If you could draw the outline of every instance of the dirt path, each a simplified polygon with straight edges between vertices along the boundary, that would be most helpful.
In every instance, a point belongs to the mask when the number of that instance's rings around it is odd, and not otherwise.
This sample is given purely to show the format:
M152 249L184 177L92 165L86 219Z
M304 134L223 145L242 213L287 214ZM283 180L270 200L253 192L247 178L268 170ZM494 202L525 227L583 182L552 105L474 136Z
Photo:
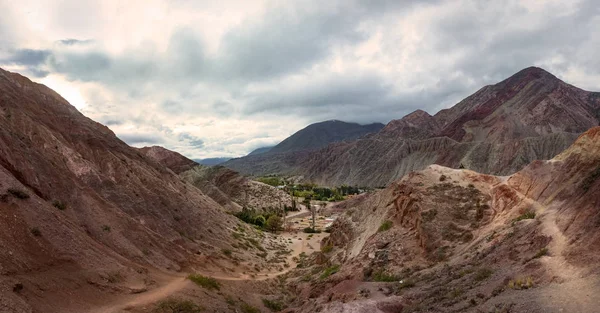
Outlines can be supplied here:
M157 302L186 289L193 286L192 282L187 279L187 273L164 273L159 274L160 282L160 287L138 294L129 296L122 301L89 311L88 313L118 313L125 312L136 307L146 306ZM245 274L236 276L223 272L198 272L198 274L209 276L222 281L240 281L253 280L257 281L270 279L286 273L296 267L296 262L293 261L294 257L298 257L301 253L310 253L318 251L320 241L328 234L315 234L308 240L308 234L302 233L286 233L281 235L287 243L291 238L292 242L290 249L293 251L288 255L287 261L290 267L278 272L273 272L252 276Z

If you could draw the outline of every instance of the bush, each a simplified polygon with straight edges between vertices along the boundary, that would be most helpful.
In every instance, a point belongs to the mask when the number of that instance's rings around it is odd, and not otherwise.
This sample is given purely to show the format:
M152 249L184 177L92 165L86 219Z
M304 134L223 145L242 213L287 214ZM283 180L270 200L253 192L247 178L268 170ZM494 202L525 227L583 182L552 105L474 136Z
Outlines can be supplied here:
M493 273L493 271L491 269L487 268L482 268L478 270L475 275L474 278L476 281L482 281L488 279Z
M517 290L533 288L534 284L533 278L529 276L530 277L524 278L518 278L515 280L510 280L508 284L509 288Z
M52 205L56 208L60 210L65 210L67 205L62 202L58 200L54 200L56 201L53 201Z
M548 250L547 248L543 248L539 250L533 258L535 258L533 259L539 258L548 254Z
M39 237L41 236L41 232L37 227L33 227L32 229L31 227L31 232L34 236Z
M8 190L7 188L7 192L16 198L21 199L28 199L29 197L29 195L25 192L21 190L13 188L9 188Z
M261 313L260 310L255 307L251 306L246 303L242 303L240 307L242 312L243 313Z
M220 290L220 285L217 280L211 277L207 277L197 274L190 274L188 277L191 281L197 284L197 285L209 290Z
M223 254L224 254L229 257L232 256L232 250L228 249L222 249Z
M261 215L255 216L253 224L257 225L262 227L263 226L265 225L266 221L265 217Z
M196 313L201 312L205 309L188 300L170 299L160 301L157 307L152 311L155 313Z
M326 245L321 248L321 252L326 253L328 253L332 251L333 249L333 245L329 244L327 245Z
M265 227L267 229L274 232L282 228L283 222L283 221L280 217L276 215L271 215L266 222Z
M106 232L110 232L111 231L111 227L107 225L103 225L102 228L102 230Z
M380 225L378 232L381 232L389 230L392 227L393 223L391 221L387 220Z
M315 229L314 229L311 227L307 227L303 229L304 233L319 233L322 231Z
M513 222L516 222L527 219L534 219L536 215L535 212L531 211L527 211L515 219Z
M277 301L273 300L266 299L262 299L264 305L269 309L274 312L277 312L282 310L286 307L283 304Z
M380 282L393 282L401 280L396 275L388 274L381 270L382 271L375 272L373 275L373 281Z
M325 269L321 276L319 277L322 279L324 279L338 272L341 266L336 264Z
M443 181L442 182L446 180L447 178L447 176L443 175L441 175L439 179L439 181Z

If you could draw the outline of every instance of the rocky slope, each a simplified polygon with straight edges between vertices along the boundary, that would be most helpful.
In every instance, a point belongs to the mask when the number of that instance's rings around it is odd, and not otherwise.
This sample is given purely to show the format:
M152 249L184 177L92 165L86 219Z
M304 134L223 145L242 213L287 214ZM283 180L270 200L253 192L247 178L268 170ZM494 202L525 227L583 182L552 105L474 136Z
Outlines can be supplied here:
M177 152L166 149L162 147L155 146L141 148L140 151L153 160L167 167L183 179L199 189L215 201L229 212L238 212L244 207L259 210L274 210L282 208L284 206L291 206L292 199L290 195L283 191L275 187L249 179L230 169L220 166L210 166L200 165L194 161L187 158Z
M519 172L507 177L486 175L467 170L457 170L435 165L428 166L425 170L414 172L384 189L343 202L334 209L340 216L333 226L331 235L321 243L321 252L305 260L305 264L287 277L289 292L300 295L289 312L573 312L595 312L600 300L600 272L599 261L600 233L597 227L600 217L600 126L582 134L571 147L549 161L535 161Z
M85 117L55 92L20 75L0 70L0 192L0 312L86 312L122 294L137 293L154 288L155 272L221 268L232 264L222 253L222 249L231 249L233 242L231 234L234 227L252 234L252 228L237 225L238 220L225 212L223 208L192 185L185 182L171 170L121 141L108 128ZM249 262L263 260L253 253L252 245L244 257ZM151 149L154 157L161 157L161 149Z
M261 211L270 210L277 210L284 207L292 205L292 199L289 194L272 186L246 178L238 173L227 168L220 166L207 167L205 166L197 166L180 174L182 178L191 183L224 207L230 211L235 212L239 211L244 207Z
M308 151L250 156L223 164L240 172L255 175L275 174L300 176L309 181L324 185L335 185L384 186L412 171L422 169L431 164L438 164L455 168L463 167L483 173L505 175L516 172L533 160L551 158L569 146L580 133L600 123L600 94L582 90L561 81L549 73L539 68L528 68L495 85L485 87L449 109L443 110L432 116L423 111L416 111L399 120L393 120L378 133L351 142L335 143L316 151Z

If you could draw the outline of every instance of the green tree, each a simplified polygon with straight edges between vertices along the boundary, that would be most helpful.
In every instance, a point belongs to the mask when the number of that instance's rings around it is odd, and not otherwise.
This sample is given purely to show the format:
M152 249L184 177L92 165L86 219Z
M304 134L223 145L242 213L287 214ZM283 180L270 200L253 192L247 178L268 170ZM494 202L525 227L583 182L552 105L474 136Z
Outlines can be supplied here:
M280 229L282 228L283 222L283 221L279 216L275 215L271 215L267 220L265 226L265 228L271 231L275 232Z

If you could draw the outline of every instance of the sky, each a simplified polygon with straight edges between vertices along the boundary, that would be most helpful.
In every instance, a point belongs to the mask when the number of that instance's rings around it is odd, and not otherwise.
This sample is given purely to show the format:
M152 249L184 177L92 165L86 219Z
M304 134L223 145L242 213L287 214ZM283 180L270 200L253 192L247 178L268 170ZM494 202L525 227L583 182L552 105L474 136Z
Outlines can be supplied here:
M201 1L183 0L36 0L0 0L0 67L22 74L55 90L87 116L110 127L121 139L133 146L161 145L192 158L237 157L260 147L274 145L310 123L333 119L359 123L388 122L420 108L433 114L458 102L487 84L493 84L529 66L539 66L571 84L587 90L600 91L600 6L596 0L565 1L547 0L514 1L356 0L300 0L296 1L238 0Z

